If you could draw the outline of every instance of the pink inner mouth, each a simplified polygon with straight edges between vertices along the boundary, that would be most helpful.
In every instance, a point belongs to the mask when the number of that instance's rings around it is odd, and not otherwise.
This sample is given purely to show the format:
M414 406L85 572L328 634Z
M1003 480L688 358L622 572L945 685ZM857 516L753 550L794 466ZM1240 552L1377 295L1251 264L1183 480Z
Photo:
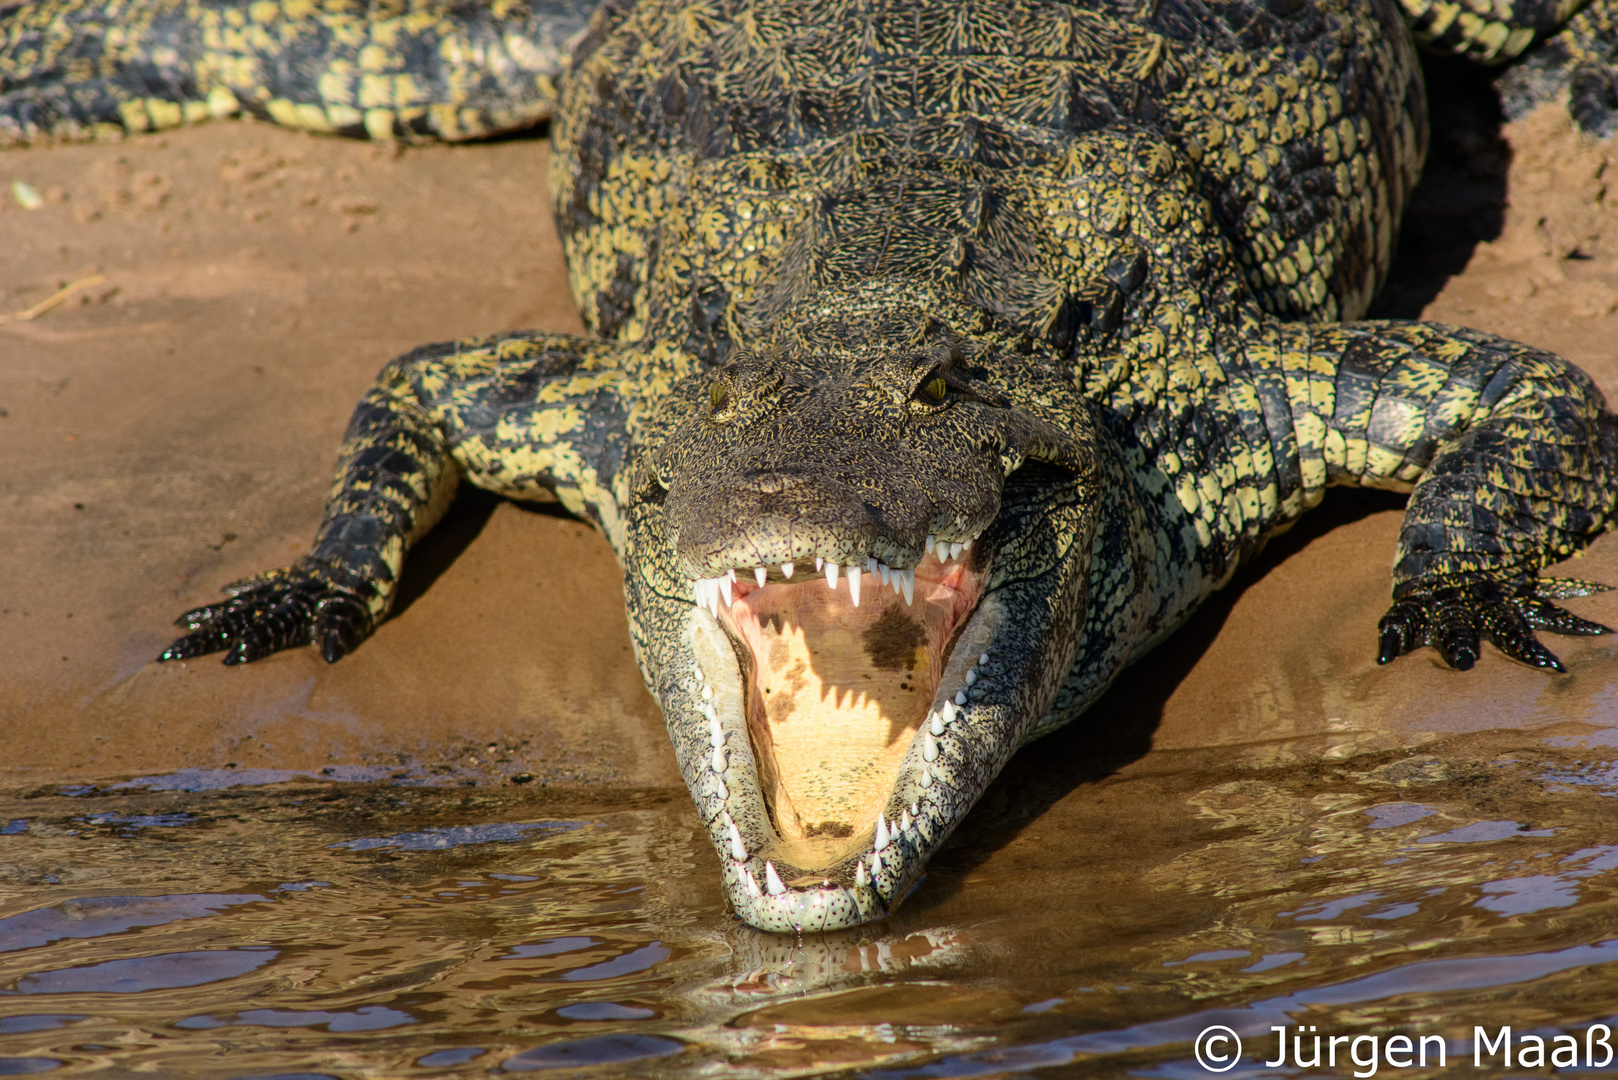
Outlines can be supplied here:
M759 765L759 781L786 859L805 870L824 867L869 844L868 838L892 791L904 756L930 711L955 634L980 600L987 567L967 567L975 558L941 563L931 554L917 567L912 605L869 573L862 582L860 606L853 605L845 576L833 590L820 574L796 583L770 582L760 588L740 574L729 606L721 608L726 628L749 648L752 663L746 677L748 727Z

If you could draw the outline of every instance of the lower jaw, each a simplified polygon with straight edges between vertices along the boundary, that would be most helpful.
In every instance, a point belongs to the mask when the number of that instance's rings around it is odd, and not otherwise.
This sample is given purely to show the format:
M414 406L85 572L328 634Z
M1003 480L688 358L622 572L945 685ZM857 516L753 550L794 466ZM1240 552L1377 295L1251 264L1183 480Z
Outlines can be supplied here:
M819 582L745 592L725 613L724 624L742 661L746 725L757 768L755 779L769 815L768 855L800 880L787 883L800 887L820 885L825 874L845 878L854 858L872 851L902 772L922 730L944 705L938 690L958 637L976 608L987 572L929 562L918 570L913 604L869 583L861 607L829 602Z
M691 792L714 842L729 899L738 917L759 930L784 933L833 930L867 923L890 914L920 881L926 862L976 800L982 783L996 772L1009 752L1008 727L1014 720L981 680L974 686L968 675L984 673L996 682L1017 677L998 656L1010 614L1002 602L987 594L957 631L928 717L950 713L943 735L928 747L923 738L912 741L893 783L885 809L888 844L879 848L869 828L846 841L842 860L811 871L794 860L799 849L778 836L770 817L769 790L760 784L759 765L748 731L744 676L734 641L704 609L691 609L688 641L691 677L677 676L687 703L678 713L706 727L715 745L684 723L670 727ZM996 656L986 668L979 665L983 653Z

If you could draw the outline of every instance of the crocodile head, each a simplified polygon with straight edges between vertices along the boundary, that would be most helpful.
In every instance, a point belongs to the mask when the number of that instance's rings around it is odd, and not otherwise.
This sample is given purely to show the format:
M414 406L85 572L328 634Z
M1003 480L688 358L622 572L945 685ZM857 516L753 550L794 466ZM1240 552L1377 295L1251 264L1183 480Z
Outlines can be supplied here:
M727 366L686 379L665 404L643 484L658 512L640 515L638 549L656 549L630 576L662 579L656 591L682 601L661 624L636 631L688 783L717 848L731 902L744 921L769 930L832 929L880 918L905 897L935 852L1049 706L1071 659L1089 571L1095 480L1093 436L1084 421L1062 428L1007 394L1006 364L990 349L933 328L856 327L841 318L733 354ZM1019 379L1028 384L1027 357L1016 357Z

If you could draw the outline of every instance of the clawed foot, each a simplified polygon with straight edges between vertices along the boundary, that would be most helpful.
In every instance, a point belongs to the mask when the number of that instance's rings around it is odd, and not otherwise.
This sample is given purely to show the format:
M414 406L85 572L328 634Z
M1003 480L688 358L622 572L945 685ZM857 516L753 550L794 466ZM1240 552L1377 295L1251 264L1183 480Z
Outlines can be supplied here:
M373 622L368 605L357 592L337 585L316 567L295 565L226 586L232 599L187 611L175 623L192 632L177 640L158 657L158 661L181 660L226 650L223 663L229 665L251 662L283 649L318 642L326 662L335 662L371 633Z
M1379 622L1380 646L1378 664L1384 664L1423 645L1432 645L1452 668L1465 671L1473 667L1480 654L1480 638L1486 637L1506 655L1533 666L1564 672L1563 663L1537 640L1534 631L1541 630L1564 635L1585 636L1612 633L1609 627L1580 618L1550 601L1606 591L1610 586L1572 579L1532 578L1516 582L1484 582L1444 588L1414 590L1395 602Z

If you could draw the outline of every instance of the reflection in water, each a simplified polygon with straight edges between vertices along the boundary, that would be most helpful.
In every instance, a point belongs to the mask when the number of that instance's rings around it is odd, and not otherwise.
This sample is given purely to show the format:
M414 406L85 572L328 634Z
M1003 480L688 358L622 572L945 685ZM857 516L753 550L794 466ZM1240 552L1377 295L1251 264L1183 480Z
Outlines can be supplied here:
M1008 770L905 908L879 926L800 939L753 932L723 910L712 852L682 791L502 791L280 776L272 786L152 783L0 798L0 1075L315 1076L443 1076L554 1071L559 1075L776 1076L853 1072L874 1076L984 1076L1036 1072L1202 1076L1191 1055L1199 1030L1223 1023L1247 1042L1246 1075L1274 1051L1273 1026L1309 1025L1326 1034L1435 1035L1470 1067L1473 1025L1550 1035L1577 1031L1618 1011L1618 830L1612 823L1615 740L1559 729L1552 738L1500 732L1459 736L1421 748L1319 759L1291 746L1151 754L1084 784L1053 774L1048 760Z
M195 986L233 978L257 969L275 958L273 949L250 950L203 950L112 960L86 966L33 972L22 977L8 988L19 994L136 993L159 989Z
M436 850L460 846L516 839L523 835L537 830L551 832L576 828L579 824L572 822L527 822L523 823L505 823L430 829L382 837L367 837L337 842L329 846L337 849L353 851L393 848L408 851Z
M219 1018L211 1016L190 1017L175 1022L174 1027L189 1029L207 1029L239 1025L279 1027L323 1027L330 1032L347 1032L383 1029L417 1022L416 1018L397 1010L379 1006L365 1006L351 1012L339 1012L257 1009L239 1013L232 1018Z
M213 914L223 908L266 900L263 895L122 896L79 898L0 919L0 953L38 947L65 938L89 938L118 933L132 928L154 926Z
M665 1037L628 1033L618 1033L555 1042L515 1055L502 1063L503 1070L520 1072L639 1062L645 1062L679 1053L684 1048L680 1042Z

